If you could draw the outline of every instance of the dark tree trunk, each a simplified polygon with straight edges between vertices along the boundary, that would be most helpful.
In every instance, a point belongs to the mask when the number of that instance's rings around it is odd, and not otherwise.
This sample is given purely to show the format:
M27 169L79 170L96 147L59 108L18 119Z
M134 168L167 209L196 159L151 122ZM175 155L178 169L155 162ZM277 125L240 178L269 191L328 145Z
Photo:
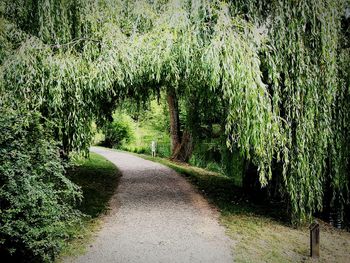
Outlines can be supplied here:
M68 160L69 158L69 154L71 150L70 151L69 140L69 136L70 135L66 134L66 129L63 129L62 136L62 146L60 150L60 157L64 160Z
M184 131L182 138L181 143L177 145L177 146L174 150L171 157L172 160L183 162L188 162L192 154L192 150L193 150L192 146L193 146L192 142L192 138L191 134L187 131Z
M178 103L175 91L173 88L168 88L167 93L167 100L169 109L170 121L170 127L171 145L171 149L172 155L178 146L179 145L181 140L180 127L179 114Z
M192 152L192 138L191 134L187 131L184 132L182 136L180 126L179 112L178 103L175 90L172 88L168 88L167 93L167 100L169 109L170 121L170 125L171 147L171 159L177 161L186 162L190 159Z
M252 201L257 202L257 203L264 202L264 200L266 200L267 193L266 192L266 188L261 188L260 182L259 181L258 168L249 160L245 160L245 162L244 166L245 172L242 183L244 193L248 194Z

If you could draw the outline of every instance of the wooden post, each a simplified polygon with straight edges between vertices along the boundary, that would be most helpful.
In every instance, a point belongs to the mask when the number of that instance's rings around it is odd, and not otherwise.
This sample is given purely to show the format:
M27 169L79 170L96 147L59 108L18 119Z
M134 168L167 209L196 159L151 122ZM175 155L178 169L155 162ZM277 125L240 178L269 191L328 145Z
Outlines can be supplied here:
M319 225L316 221L316 223L311 224L309 228L310 230L310 257L314 258L318 258L320 254L319 249L320 238L319 229Z

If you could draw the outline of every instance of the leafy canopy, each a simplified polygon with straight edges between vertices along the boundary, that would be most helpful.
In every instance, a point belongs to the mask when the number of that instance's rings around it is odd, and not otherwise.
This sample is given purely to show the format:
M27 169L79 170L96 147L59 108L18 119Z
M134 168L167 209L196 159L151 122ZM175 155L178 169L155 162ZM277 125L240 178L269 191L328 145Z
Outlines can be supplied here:
M29 110L38 109L55 124L56 135L67 152L74 150L87 151L91 139L90 122L94 119L103 122L111 113L119 100L130 97L138 101L144 101L164 87L174 87L180 95L194 90L218 96L228 105L225 119L228 148L237 145L243 156L253 160L258 167L261 185L265 186L272 177L273 163L281 163L283 167L283 183L282 188L291 204L292 211L298 221L309 218L314 211L321 209L325 182L330 177L336 198L344 200L348 178L346 170L349 165L349 144L345 141L349 134L349 106L346 100L349 96L349 78L345 68L349 59L348 52L341 44L345 36L342 22L346 8L346 2L342 0L270 1L240 1L230 4L223 1L189 1L172 0L168 1L56 0L11 1L6 0L1 9L2 14L1 47L1 88L14 93Z

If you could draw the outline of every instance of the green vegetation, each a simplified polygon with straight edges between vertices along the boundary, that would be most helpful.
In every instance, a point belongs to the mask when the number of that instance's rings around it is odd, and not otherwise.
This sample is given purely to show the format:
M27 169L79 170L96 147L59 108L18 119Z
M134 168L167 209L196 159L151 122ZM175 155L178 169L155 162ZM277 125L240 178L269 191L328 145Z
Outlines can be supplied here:
M242 188L236 187L233 179L225 176L202 169L181 163L177 163L161 158L154 158L143 155L138 156L150 160L155 161L170 167L190 180L208 199L213 204L219 209L221 216L221 223L227 228L227 232L234 241L233 253L235 257L235 262L313 262L309 257L309 232L308 228L304 227L295 228L286 221L285 210L281 208L283 204L267 203L264 201L251 200L249 196L245 195ZM350 245L350 233L343 230L337 230L320 220L321 228L321 255L320 262L347 262L348 258L348 249Z
M127 139L125 139L118 145L114 145L115 148L137 153L144 153L151 154L151 142L154 140L157 144L158 156L169 157L170 155L170 142L168 128L168 117L164 103L161 100L159 105L156 100L151 100L150 103L142 108L134 109L132 105L125 103L117 109L113 116L113 124L117 119L121 120L128 131ZM103 141L96 143L106 146L104 142ZM104 134L102 127L102 133Z
M70 227L80 222L80 212L74 209L74 205L82 199L80 188L65 177L64 165L58 154L58 148L55 143L40 122L40 114L35 112L29 112L21 110L16 111L0 108L0 176L0 251L2 260L17 262L24 258L28 261L51 261L60 250L66 240L72 236Z
M163 100L160 100L159 103L155 100L151 100L148 106L143 109L139 109L137 113L129 112L124 114L130 114L134 117L133 121L134 137L129 143L123 145L121 149L133 152L151 154L151 145L152 141L155 141L157 145L157 155L165 157L170 157L171 154L170 149L169 126L168 114L166 106Z
M13 221L22 222L21 201L15 202L18 194L14 189L22 185L22 180L29 180L26 186L42 184L40 188L56 190L43 194L51 200L47 205L50 216L41 220L40 210L25 218L50 226L55 213L67 216L53 233L58 233L58 228L66 229L78 212L72 208L71 199L78 199L79 191L65 176L63 167L74 153L87 156L94 133L93 122L99 128L106 127L113 128L107 139L112 138L110 143L119 145L128 138L126 126L116 117L111 125L114 111L124 109L139 130L124 149L139 152L148 152L150 141L156 139L162 147L161 155L188 162L230 175L249 192L265 192L269 202L275 200L284 202L288 219L295 224L310 222L315 214L324 211L340 221L349 220L350 180L349 170L350 162L350 60L350 20L348 0L301 1L285 0L239 0L235 1L213 0L138 0L1 0L0 5L0 95L1 121L12 127L11 138L27 158L10 160L11 165L1 163L0 186L1 213L20 213ZM61 236L48 240L46 234L33 233L23 242L24 225L20 232L4 227L0 228L2 249L20 252L23 246L31 253L45 259L59 251ZM152 104L155 98L168 107L161 119L129 114ZM27 139L15 129L31 133L30 120L32 116L42 132ZM30 191L22 190L24 203L32 198ZM11 149L2 146L4 158L11 158ZM19 124L21 114L29 117L22 129ZM4 238L12 238L18 246L4 243ZM67 212L60 214L56 204ZM19 117L8 118L6 112ZM31 149L40 149L35 156ZM24 174L9 178L12 173ZM35 166L28 167L33 158ZM41 201L39 194L32 197Z
M123 144L129 142L132 136L132 133L130 124L131 120L124 115L118 115L114 114L113 116L113 120L110 122L105 123L102 129L103 130L104 138L102 142L101 141L101 145L112 148L118 148Z
M91 239L93 232L99 227L101 214L102 216L108 211L110 199L115 192L120 174L116 167L110 162L101 156L91 152L89 159L80 159L75 160L73 166L69 169L67 177L73 182L81 188L83 195L83 200L77 207L79 211L85 215L83 222L72 226L71 231L75 234L71 240L63 247L60 257L70 256L79 254L85 251L87 242Z
M259 182L263 187L274 181L279 183L274 186L289 203L291 219L296 223L305 222L327 202L328 206L342 208L348 200L349 132L349 76L347 72L349 59L348 36L349 18L346 12L348 5L347 0L305 1L297 5L291 0L261 2L240 0L229 3L218 1L118 1L102 0L96 4L95 0L77 2L73 1L46 0L42 1L6 0L1 6L1 38L3 43L0 84L6 95L9 91L16 100L6 107L14 107L21 103L27 110L38 109L53 125L55 139L60 142L65 155L73 151L87 152L92 135L90 122L102 123L110 118L118 103L127 98L139 105L164 92L169 105L172 157L188 161L191 151L191 136L196 137L197 127L204 123L210 129L217 123L220 127L220 133L229 149L234 149L258 171ZM182 104L186 106L186 123L180 124L178 108ZM323 198L327 191L333 192L329 198Z
M171 158L171 147L169 125L169 112L165 100L163 93L158 100L152 100L147 104L136 110L131 103L125 103L114 112L112 121L107 123L109 129L108 134L114 133L116 138L121 142L113 145L106 143L107 132L104 125L96 134L94 138L94 144L136 153L151 155L151 142L154 140L157 146L157 156ZM214 123L213 128L213 133L206 134L205 131L198 129L196 132L198 136L194 138L193 145L193 151L189 160L189 164L216 172L222 173L234 178L237 185L242 185L243 169L243 160L237 151L231 152L227 149L224 138L220 134L220 126ZM182 122L186 123L186 107L180 104L180 118ZM126 130L127 137L119 133L120 129Z
M94 140L95 144L136 153L151 155L151 142L154 140L157 146L157 156L171 158L171 147L169 129L169 115L163 95L157 100L151 100L149 104L139 109L134 109L132 105L125 103L116 110L113 115L113 120L106 125L111 129L107 132L110 134L114 133L116 138L121 142L113 145L106 143L108 135L104 127L100 128L100 132L96 133ZM202 134L193 141L194 147L189 164L216 172L222 173L234 179L237 185L242 185L243 170L243 161L241 156L236 152L230 152L225 145L225 140L221 137L214 136L221 131L219 126L214 124L214 134ZM185 105L180 105L180 117L183 122L186 122L186 116L183 115L186 110ZM119 133L120 129L126 130L127 137ZM201 131L197 131L198 136Z

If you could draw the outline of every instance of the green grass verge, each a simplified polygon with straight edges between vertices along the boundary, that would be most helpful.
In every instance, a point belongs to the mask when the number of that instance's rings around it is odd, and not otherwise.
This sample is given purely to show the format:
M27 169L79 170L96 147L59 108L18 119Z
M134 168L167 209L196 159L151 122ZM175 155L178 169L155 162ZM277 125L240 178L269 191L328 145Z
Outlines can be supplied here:
M281 207L281 204L253 204L240 188L234 185L234 179L199 168L180 163L171 162L169 159L155 158L145 155L137 155L145 159L158 162L171 168L183 175L203 193L211 203L215 205L221 213L221 223L227 228L227 233L233 240L234 245L233 252L235 262L312 262L309 256L309 233L307 227L294 228L286 222L284 215L285 207ZM337 230L328 226L325 222L321 222L321 256L318 262L348 262L350 243L350 233L345 231Z
M105 214L108 210L109 201L114 193L118 183L119 178L121 174L113 164L100 155L91 152L89 159L81 159L74 161L74 165L68 172L68 178L81 187L83 194L83 199L77 208L86 215L81 225L77 225L71 230L74 234L75 238L67 242L60 255L57 261L62 261L64 257L75 256L84 253L87 245L92 238L92 234L98 230L100 223L101 215Z

